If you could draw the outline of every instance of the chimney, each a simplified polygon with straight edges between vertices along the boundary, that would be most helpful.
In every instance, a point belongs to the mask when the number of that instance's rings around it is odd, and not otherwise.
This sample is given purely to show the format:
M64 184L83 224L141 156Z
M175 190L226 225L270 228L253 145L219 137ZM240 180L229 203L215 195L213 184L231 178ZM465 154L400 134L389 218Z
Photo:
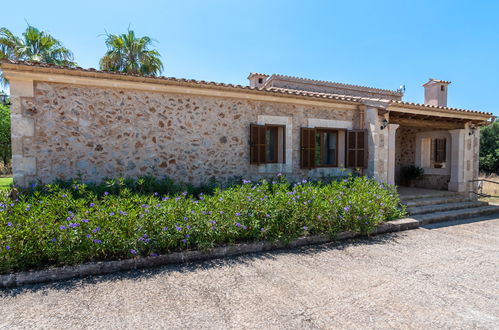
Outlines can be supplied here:
M250 81L250 87L261 88L264 84L266 80L269 76L265 74L255 73L250 73L250 74L248 77L249 83Z
M447 107L447 95L448 85L452 82L446 81L430 78L428 82L423 85L425 92L425 96L424 105L428 105Z

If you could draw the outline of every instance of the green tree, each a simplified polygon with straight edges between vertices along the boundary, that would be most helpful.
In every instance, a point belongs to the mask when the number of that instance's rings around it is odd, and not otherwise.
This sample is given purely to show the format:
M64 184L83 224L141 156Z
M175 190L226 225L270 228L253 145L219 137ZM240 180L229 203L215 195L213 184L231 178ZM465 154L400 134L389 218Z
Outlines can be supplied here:
M29 25L20 37L15 36L11 31L4 27L0 28L0 59L19 60L31 62L35 62L52 64L66 66L75 66L73 54L69 49L63 47L62 43L46 32ZM0 83L5 85L6 81L0 76Z
M9 164L11 159L11 132L10 115L10 111L9 107L4 105L0 104L0 160L5 165Z
M159 75L163 69L163 65L158 51L154 49L150 49L153 43L152 39L146 36L142 37L136 37L134 31L128 30L127 34L116 35L108 34L105 42L108 49L106 53L100 60L100 68L103 70L151 76Z
M480 169L486 172L499 173L499 122L494 122L494 123L481 129L480 142Z

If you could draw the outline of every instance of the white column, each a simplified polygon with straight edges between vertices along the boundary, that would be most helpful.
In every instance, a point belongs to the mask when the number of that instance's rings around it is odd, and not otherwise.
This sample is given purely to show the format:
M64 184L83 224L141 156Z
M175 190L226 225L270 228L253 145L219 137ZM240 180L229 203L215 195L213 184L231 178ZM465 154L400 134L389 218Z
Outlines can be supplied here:
M378 172L376 166L378 155L377 144L378 146L378 138L377 133L379 129L378 109L373 107L367 107L365 111L365 126L367 130L367 141L368 159L367 164L366 175L370 177L378 178Z
M465 135L467 130L463 129L458 129L454 130L450 130L451 138L451 176L448 188L449 191L464 192L466 191L465 170Z
M399 126L399 124L389 124L388 127L388 165L387 182L390 184L395 184L395 164L396 142L396 132Z

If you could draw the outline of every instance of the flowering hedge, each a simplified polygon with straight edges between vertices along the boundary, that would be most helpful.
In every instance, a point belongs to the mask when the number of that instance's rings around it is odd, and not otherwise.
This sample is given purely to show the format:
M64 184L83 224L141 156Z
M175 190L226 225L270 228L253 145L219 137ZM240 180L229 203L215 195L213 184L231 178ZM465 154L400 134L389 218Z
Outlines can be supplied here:
M111 193L105 192L101 194L83 184L76 183L66 188L56 185L47 185L19 195L15 201L7 197L0 197L0 273L58 265L73 264L98 260L129 258L140 255L155 255L186 249L204 249L223 244L254 240L289 241L300 236L321 233L333 236L342 230L368 234L381 222L403 216L405 211L400 208L398 196L393 186L385 186L365 177L354 177L325 184L304 181L290 185L282 176L272 181L249 182L223 189L216 189L213 193L194 196L187 193L164 195L156 193L141 193L122 186Z

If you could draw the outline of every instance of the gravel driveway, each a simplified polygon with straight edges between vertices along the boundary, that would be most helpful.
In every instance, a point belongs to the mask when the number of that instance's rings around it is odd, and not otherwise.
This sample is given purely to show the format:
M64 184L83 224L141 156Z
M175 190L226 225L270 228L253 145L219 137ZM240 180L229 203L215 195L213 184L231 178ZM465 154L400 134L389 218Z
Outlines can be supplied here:
M256 254L235 258L131 272L36 286L0 291L0 329L28 328L75 329L87 328L104 329L143 328L257 328L261 329L306 328L412 328L416 329L439 328L499 328L499 220L490 217L442 224L396 234L290 250Z

